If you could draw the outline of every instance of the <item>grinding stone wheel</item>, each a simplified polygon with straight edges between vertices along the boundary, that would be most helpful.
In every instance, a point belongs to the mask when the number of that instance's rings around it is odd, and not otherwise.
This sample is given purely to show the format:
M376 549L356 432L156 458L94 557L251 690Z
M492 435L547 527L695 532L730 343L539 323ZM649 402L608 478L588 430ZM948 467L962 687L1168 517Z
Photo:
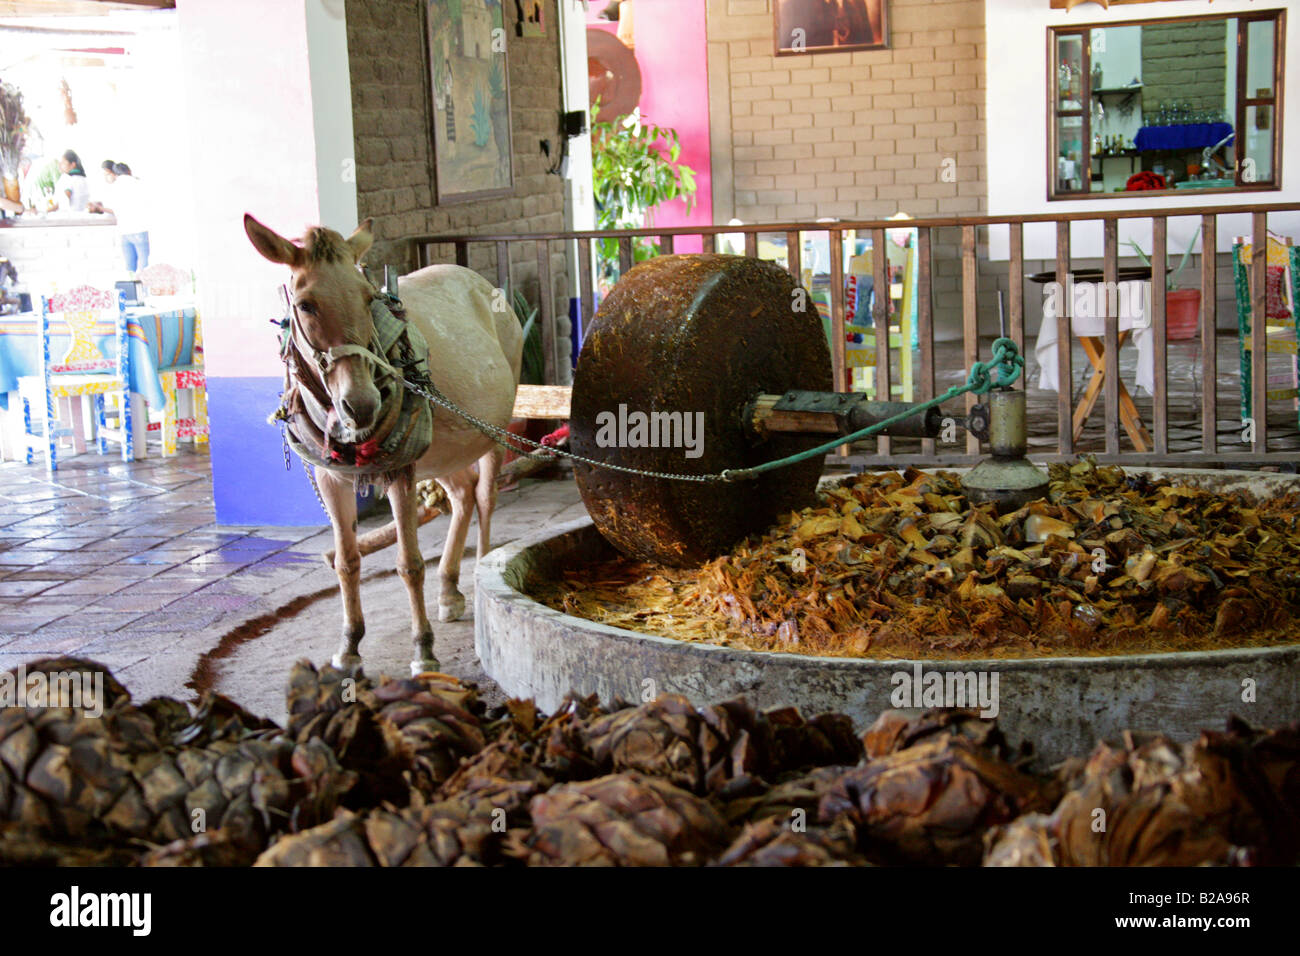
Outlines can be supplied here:
M831 360L821 320L808 298L806 311L794 311L793 278L776 264L743 257L707 254L660 256L634 267L618 282L600 308L584 344L574 376L570 440L573 451L596 460L660 472L706 474L755 465L817 446L827 436L782 434L756 441L742 419L745 406L760 393L782 393L790 389L831 390ZM625 554L674 566L693 566L719 554L741 539L772 524L780 514L811 504L823 462L819 457L745 481L726 483L681 482L640 476L575 464L576 477L586 508L602 534ZM597 443L601 412L618 416L620 404L628 411L704 413L702 455L689 459L682 447L603 447Z

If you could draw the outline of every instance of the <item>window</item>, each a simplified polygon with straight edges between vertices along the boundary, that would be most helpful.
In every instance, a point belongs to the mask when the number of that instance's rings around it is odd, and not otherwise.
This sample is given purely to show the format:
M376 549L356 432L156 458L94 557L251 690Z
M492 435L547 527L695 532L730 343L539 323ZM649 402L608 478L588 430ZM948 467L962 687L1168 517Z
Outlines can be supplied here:
M1277 106L1283 81L1281 72L1285 11L1275 10L1240 14L1050 28L1048 199L1105 198L1147 190L1176 195L1280 188L1281 133Z

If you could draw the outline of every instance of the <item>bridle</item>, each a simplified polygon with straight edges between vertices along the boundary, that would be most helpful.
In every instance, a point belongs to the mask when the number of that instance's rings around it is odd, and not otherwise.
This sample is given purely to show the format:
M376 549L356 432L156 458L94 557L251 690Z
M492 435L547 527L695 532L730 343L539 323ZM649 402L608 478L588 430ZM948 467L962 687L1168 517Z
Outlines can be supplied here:
M312 363L319 371L322 385L326 376L340 360L353 356L361 357L370 364L373 378L375 369L382 369L392 375L400 377L400 371L392 366L382 354L377 331L373 323L369 342L365 345L348 343L323 350L316 348L307 337L302 327L302 320L297 305L291 302L288 307L291 314L289 325L289 334L291 343L303 357L310 358ZM399 300L387 296L372 287L369 303L372 309L375 302L382 299L389 310L396 314L399 309L404 319L404 311ZM288 290L281 286L286 295Z
M432 409L427 399L409 388L408 382L428 384L427 345L419 331L407 321L404 307L395 294L379 291L370 283L372 292L369 304L372 321L370 341L365 345L350 343L321 350L306 336L299 311L284 285L281 289L284 316L275 322L281 327L281 357L286 369L281 404L269 421L284 423L285 441L307 464L353 475L358 484L390 480L420 457L432 442ZM355 356L368 362L382 401L373 430L363 442L343 443L332 435L340 422L324 379L338 361Z

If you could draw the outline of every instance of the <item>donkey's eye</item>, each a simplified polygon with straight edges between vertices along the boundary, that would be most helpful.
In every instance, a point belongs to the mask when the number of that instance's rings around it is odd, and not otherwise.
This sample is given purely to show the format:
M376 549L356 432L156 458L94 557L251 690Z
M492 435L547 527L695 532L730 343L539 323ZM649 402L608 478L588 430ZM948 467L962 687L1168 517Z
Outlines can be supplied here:
M298 309L305 314L311 315L315 315L317 310L315 304L309 301L302 301L297 304Z

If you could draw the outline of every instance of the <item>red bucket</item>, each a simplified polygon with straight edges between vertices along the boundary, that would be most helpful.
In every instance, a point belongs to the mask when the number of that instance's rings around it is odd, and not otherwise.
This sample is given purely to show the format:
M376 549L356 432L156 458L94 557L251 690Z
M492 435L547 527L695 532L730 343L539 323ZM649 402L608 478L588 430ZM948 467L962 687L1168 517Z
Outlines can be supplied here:
M1166 299L1166 333L1168 341L1188 340L1196 337L1198 329L1201 293L1199 289L1180 289L1167 292Z

